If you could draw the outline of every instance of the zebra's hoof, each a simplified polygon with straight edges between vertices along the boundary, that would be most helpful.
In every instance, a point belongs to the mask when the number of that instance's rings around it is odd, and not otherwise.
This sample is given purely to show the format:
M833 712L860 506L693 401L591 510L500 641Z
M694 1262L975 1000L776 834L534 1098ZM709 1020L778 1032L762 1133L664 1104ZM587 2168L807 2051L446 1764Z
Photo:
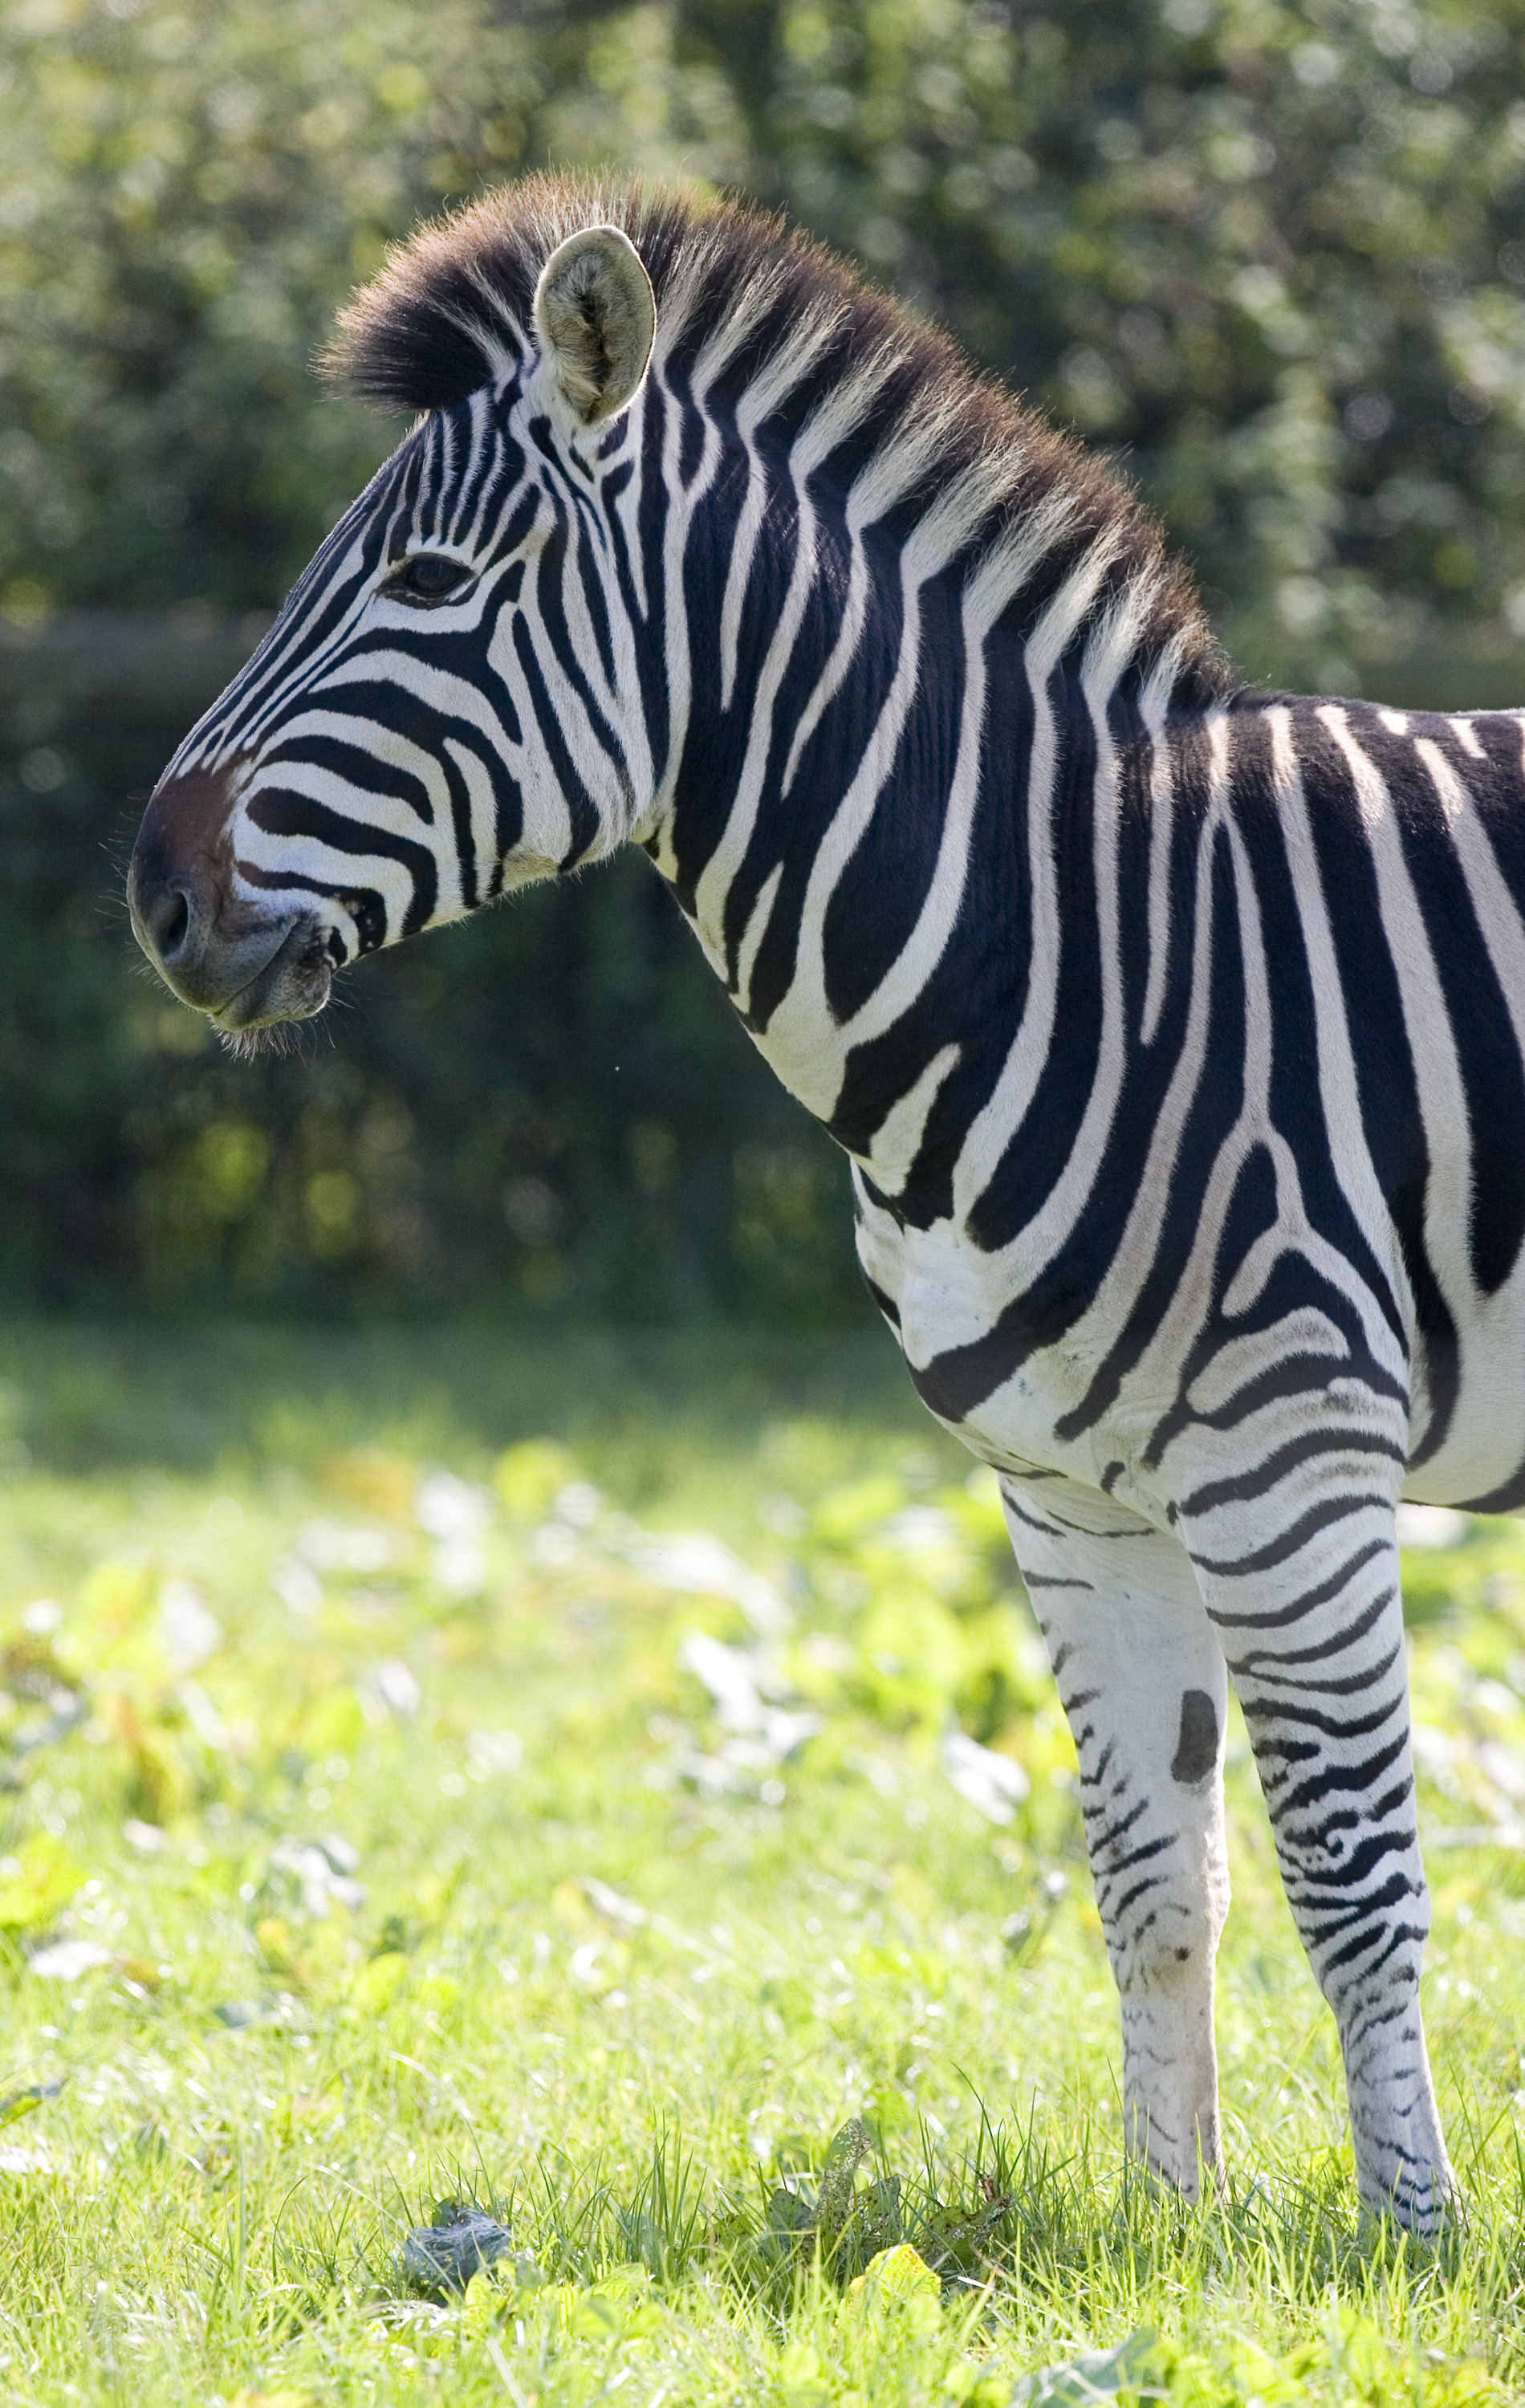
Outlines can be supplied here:
M1427 2257L1442 2254L1460 2237L1465 2219L1465 2204L1460 2194L1450 2190L1438 2195L1427 2186L1405 2193L1400 2192L1378 2206L1361 2200L1358 2218L1358 2240L1364 2250L1383 2254L1400 2240Z

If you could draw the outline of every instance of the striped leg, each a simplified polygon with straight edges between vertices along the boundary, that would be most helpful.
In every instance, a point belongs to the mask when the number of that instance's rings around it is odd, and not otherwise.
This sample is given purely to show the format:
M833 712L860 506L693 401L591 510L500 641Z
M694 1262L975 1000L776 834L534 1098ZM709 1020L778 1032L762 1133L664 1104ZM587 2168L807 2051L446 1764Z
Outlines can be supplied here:
M1254 1745L1289 1904L1316 1975L1336 2018L1345 2066L1361 2202L1424 2235L1433 2231L1453 2188L1420 2021L1419 1981L1430 1904L1417 1841L1398 1562L1391 1502L1345 1460L1277 1490L1280 1510L1272 1524L1219 1507L1197 1517L1189 1529L1199 1582L1220 1637Z
M1216 2184L1221 2173L1213 2011L1215 1956L1230 1897L1221 1788L1226 1683L1223 1657L1180 1544L1105 1497L1059 1480L1027 1483L1002 1480L1012 1540L1048 1651L1079 1757L1083 1805L1096 1895L1122 2009L1125 2122L1129 2149L1195 2200L1203 2167Z

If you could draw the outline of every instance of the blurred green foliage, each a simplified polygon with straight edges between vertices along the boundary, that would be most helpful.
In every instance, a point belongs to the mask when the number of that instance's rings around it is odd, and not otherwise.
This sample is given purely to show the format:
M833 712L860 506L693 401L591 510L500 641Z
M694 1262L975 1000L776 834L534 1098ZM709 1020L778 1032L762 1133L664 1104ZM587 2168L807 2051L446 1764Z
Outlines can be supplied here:
M964 0L679 0L665 6L492 6L492 0L336 0L317 16L293 1L18 0L7 16L0 117L0 302L7 429L0 450L0 577L21 611L53 601L270 606L392 435L316 389L307 366L335 305L418 217L531 165L611 163L733 183L778 204L959 330L976 354L1086 434L1117 447L1200 564L1229 638L1256 672L1346 686L1448 627L1504 626L1525 600L1525 7L1519 0L1094 0L1069 9Z
M11 1140L0 1281L54 1300L134 1293L293 1303L511 1296L656 1315L719 1308L814 1319L856 1309L841 1167L754 1059L643 866L632 863L364 970L343 1012L300 1061L235 1071L167 1002L130 981L108 843L226 664L211 675L208 630L252 631L398 429L321 393L308 366L336 305L419 217L534 165L609 163L734 185L784 208L957 329L977 356L1122 460L1197 563L1219 630L1251 675L1453 706L1518 698L1525 678L1525 0L680 0L616 7L532 0L334 0L318 15L290 0L13 0L0 25L0 800L7 873L0 901L0 1006L17 1038L0 1067L0 1110ZM185 668L179 689L79 684L53 667L60 628L87 654L110 613L151 610Z

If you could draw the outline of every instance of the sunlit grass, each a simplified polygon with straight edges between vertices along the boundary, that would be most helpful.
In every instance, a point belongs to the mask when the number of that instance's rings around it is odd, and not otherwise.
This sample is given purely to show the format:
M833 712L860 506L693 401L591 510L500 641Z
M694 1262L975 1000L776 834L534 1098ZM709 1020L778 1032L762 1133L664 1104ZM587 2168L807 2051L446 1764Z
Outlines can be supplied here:
M0 2131L0 2386L17 2401L560 2401L1003 2404L1035 2370L1101 2352L1090 2384L1199 2401L1512 2399L1525 2386L1519 2229L1525 1860L1514 1845L1525 1781L1525 1544L1504 1525L1409 1558L1435 1919L1427 2009L1443 2108L1469 2203L1464 2228L1435 2254L1359 2230L1334 2035L1291 1935L1242 1731L1230 1746L1235 1889L1218 2014L1232 2199L1195 2211L1141 2183L1122 2160L1115 2001L1082 1857L1069 1746L985 1489L867 1350L816 1351L773 1400L738 1340L659 1351L596 1337L498 1354L441 1332L426 1340L215 1336L149 1341L31 1331L7 1347L12 1446L0 1521L0 1715L8 1803L0 1902L8 2012L1 2096L45 2090ZM416 2296L398 2271L404 2238L445 2200L470 2200L511 2229L513 2248L459 2300ZM828 2146L854 2117L864 2135L837 2156L854 2187L831 2203ZM1000 1760L944 1754L959 1725Z

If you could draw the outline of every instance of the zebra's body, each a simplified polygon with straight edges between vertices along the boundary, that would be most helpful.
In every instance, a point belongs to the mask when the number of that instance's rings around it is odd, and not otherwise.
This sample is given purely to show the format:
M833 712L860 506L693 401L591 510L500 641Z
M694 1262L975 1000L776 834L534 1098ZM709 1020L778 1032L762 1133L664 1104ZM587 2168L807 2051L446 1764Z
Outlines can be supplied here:
M321 1009L335 967L517 885L641 842L669 882L757 1045L853 1156L863 1267L930 1408L1000 1475L1014 1541L1075 1734L1098 1898L1123 2002L1129 2139L1188 2192L1218 2163L1213 1959L1228 1896L1220 1787L1228 1671L1244 1706L1298 1927L1340 2024L1363 2198L1429 2229L1449 2186L1417 2002L1427 1906L1415 1821L1393 1511L1399 1494L1505 1510L1525 1497L1525 782L1520 719L1423 717L1236 691L1150 523L1117 485L883 302L765 221L606 188L540 183L424 236L352 312L349 366L360 387L428 412L313 563L259 654L182 747L151 807L134 862L135 922L171 984L234 1031Z

